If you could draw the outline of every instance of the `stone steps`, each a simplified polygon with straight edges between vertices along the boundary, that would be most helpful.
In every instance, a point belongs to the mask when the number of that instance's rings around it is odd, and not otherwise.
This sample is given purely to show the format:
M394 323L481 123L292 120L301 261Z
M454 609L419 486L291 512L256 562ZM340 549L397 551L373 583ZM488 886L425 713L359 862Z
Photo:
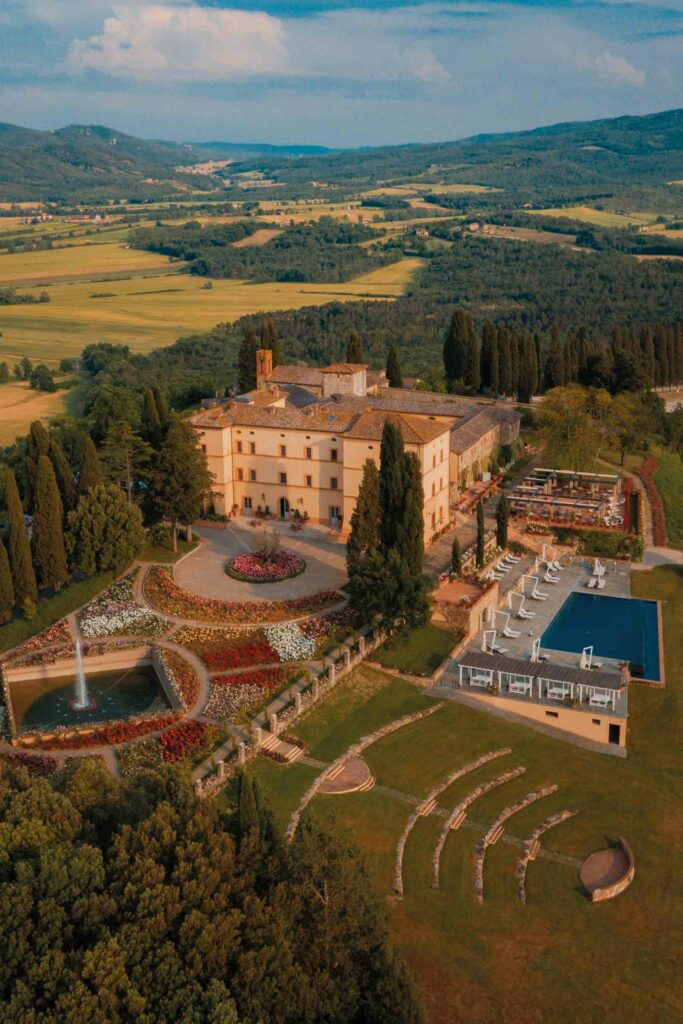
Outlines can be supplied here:
M275 754L289 764L294 762L302 757L304 752L302 748L294 744L291 744L276 735L271 733L267 737L261 744L261 752Z
M358 788L357 792L367 792L373 789L375 785L375 777L369 776L367 780Z

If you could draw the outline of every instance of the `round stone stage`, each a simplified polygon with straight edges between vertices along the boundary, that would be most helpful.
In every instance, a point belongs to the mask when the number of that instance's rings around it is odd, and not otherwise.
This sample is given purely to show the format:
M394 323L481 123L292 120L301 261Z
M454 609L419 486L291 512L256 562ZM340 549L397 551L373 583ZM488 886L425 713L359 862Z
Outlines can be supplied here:
M365 792L373 787L375 781L365 761L361 757L353 756L346 759L334 774L327 777L320 785L318 793L322 795L339 795L356 792Z
M626 875L630 866L627 856L621 847L617 846L591 854L583 863L580 870L580 879L587 892L591 894L598 890L606 889L612 887Z

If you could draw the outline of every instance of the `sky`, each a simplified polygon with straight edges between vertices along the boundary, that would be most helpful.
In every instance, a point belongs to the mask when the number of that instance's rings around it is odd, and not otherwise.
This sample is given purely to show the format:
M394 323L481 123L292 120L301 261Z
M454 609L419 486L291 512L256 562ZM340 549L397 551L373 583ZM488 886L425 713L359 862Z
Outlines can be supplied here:
M683 106L683 0L410 0L32 0L0 0L0 121L46 130L77 122L103 124L138 136L183 141L234 141L350 147L447 140L485 132L518 130L558 122L651 112Z

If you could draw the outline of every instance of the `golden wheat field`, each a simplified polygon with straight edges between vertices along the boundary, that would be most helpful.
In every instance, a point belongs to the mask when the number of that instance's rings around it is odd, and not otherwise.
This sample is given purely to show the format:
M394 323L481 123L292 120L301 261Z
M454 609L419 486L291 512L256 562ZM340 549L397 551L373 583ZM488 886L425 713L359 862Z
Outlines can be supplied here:
M0 385L0 446L10 444L21 434L26 433L31 422L35 420L48 420L65 412L65 391L59 391L51 394L41 393L31 390L25 382L13 382Z
M46 284L53 281L153 270L171 265L169 258L159 254L129 249L125 243L114 241L107 242L80 240L79 244L35 252L7 254L0 256L0 285Z

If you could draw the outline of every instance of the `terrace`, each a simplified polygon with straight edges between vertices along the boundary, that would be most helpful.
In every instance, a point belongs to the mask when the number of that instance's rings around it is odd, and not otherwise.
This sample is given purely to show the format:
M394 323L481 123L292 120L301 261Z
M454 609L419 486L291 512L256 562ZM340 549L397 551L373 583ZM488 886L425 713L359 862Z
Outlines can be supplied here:
M513 513L525 515L528 520L538 519L553 526L563 526L623 528L625 497L620 494L620 477L615 474L587 473L545 468L537 468L515 487L510 496L510 506Z

